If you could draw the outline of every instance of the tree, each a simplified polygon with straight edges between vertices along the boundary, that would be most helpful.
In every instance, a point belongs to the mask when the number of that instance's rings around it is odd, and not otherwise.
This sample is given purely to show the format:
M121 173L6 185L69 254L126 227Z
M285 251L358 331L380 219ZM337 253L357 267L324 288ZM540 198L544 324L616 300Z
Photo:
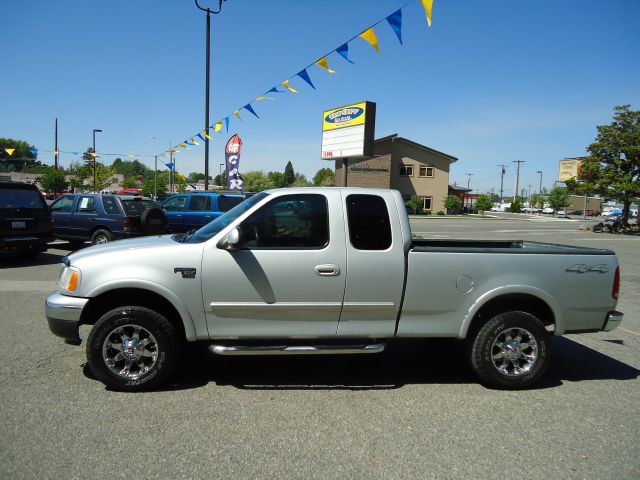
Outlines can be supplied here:
M50 168L49 171L39 178L39 182L42 188L45 192L60 193L67 189L70 183L66 179L64 170L60 169Z
M138 187L137 178L133 176L129 176L124 179L121 185L124 188L136 188Z
M33 165L42 165L37 160L37 151L35 147L24 141L8 138L0 138L0 171L21 171L26 167ZM7 152L6 149L13 149L12 153Z
M553 189L549 194L548 199L550 205L554 210L554 217L558 210L565 209L569 204L569 199L568 201L569 194L566 188L557 187Z
M274 186L270 188L282 188L288 186L285 174L279 172L271 171L267 175L267 180ZM293 183L294 177L291 183Z
M154 174L151 174L146 177L143 185L141 191L142 195L149 197L153 197L155 192L157 191L157 200L160 200L166 198L168 190L167 188L169 177L169 173L165 171L166 172L157 172L157 189L154 188L155 182Z
M314 175L313 180L313 184L316 186L335 186L335 180L334 173L333 169L329 168L322 168Z
M566 182L568 188L581 193L599 193L613 198L623 203L623 211L622 220L624 224L628 224L628 213L633 199L640 196L640 111L630 110L630 105L614 106L613 122L609 125L597 126L598 134L594 142L586 148L591 155L583 160L577 180L570 180Z
M194 172L190 172L186 180L190 183L196 183L201 180L205 180L205 176L204 173ZM209 180L213 180L211 176L209 176Z
M226 179L227 175L226 171L223 171L223 172L215 177L214 181L216 185L226 187L227 183ZM243 178L244 180L244 175Z
M491 199L486 195L481 195L476 198L476 206L477 210L481 212L481 214L485 211L490 211L492 206Z
M295 173L295 178L294 182L289 186L294 187L307 187L312 186L312 183L308 181L305 175L301 173Z
M286 165L284 172L284 186L288 187L292 186L296 179L295 177L295 173L291 162L289 161Z
M263 171L250 171L243 174L244 186L244 190L252 192L258 192L269 189L276 188L265 175Z
M413 209L415 215L416 213L417 215L417 209L423 206L423 199L420 197L415 195L411 197L405 202L406 206Z
M448 212L452 213L456 213L460 210L461 202L460 198L454 195L449 195L445 197L444 201L444 205Z
M543 208L543 207L539 205L544 203L544 198L540 195L537 193L533 193L535 194L531 194L529 202L531 207L538 208Z

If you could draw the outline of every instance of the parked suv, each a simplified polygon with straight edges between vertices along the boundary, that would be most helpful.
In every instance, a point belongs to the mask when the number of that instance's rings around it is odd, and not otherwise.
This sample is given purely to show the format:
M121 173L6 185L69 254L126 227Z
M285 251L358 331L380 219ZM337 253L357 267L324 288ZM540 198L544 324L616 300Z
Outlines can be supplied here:
M58 238L78 244L88 240L93 244L105 243L113 240L138 236L162 234L166 231L166 217L159 204L149 198L138 196L103 195L94 193L66 194L56 200L50 208L54 223L53 234Z
M53 240L51 218L45 201L39 190L35 185L16 182L0 182L0 252L18 252L22 257L31 258L37 256L40 252L47 251L47 243Z
M185 232L194 229L198 229L215 219L224 213L245 200L245 196L238 193L204 193L184 194L179 194L173 195L164 200L161 204L167 215L169 228L173 232Z

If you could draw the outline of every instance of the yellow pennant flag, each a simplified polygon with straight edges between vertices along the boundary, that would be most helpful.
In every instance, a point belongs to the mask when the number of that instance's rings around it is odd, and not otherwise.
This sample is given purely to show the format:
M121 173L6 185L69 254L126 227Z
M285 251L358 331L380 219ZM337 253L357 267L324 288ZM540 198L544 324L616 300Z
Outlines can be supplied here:
M91 152L90 155L95 158L96 156L97 158L97 153L95 152Z
M194 145L199 145L199 143L193 138L195 137L191 137L190 140Z
M432 16L433 0L421 0L422 5L425 10L427 18L428 26L430 27L432 23Z
M234 112L234 114L238 119L242 120L239 114L240 109L236 109Z
M208 134L207 130L203 130L201 133L209 140L212 140L212 137Z
M167 157L169 156L167 154L163 152L164 153L159 154L162 156Z
M289 86L289 80L287 80L281 83L281 85L285 87L287 90L293 93L297 93L297 90Z
M59 150L55 150L52 152L56 155L58 155L59 154Z
M222 129L222 123L223 122L219 121L214 125L214 132L217 133Z
M180 143L177 145L183 148L187 148L187 145L184 143Z
M169 151L175 153L179 152L174 148L170 148Z
M366 41L373 46L377 53L379 53L378 41L375 33L373 27L372 27L358 35Z
M330 73L335 73L337 72L329 68L328 63L326 57L324 57L315 62L315 64L321 67Z
M256 101L269 100L274 100L274 98L264 96L260 96L256 98Z
M5 148L6 153L10 156L13 154L16 149L12 148Z
M128 158L129 157L135 158L137 156L134 154L127 154Z

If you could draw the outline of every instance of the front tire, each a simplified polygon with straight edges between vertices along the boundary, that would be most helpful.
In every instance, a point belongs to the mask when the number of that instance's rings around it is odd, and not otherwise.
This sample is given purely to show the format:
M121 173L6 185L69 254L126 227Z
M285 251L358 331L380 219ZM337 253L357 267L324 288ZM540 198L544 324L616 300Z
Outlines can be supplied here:
M489 320L477 333L471 344L470 355L471 365L474 371L485 385L493 388L504 389L524 389L532 386L543 376L550 362L550 347L549 334L540 320L529 313L518 311L512 311L497 315Z
M105 313L96 323L89 335L87 345L87 358L89 367L97 378L110 388L123 391L140 391L152 389L163 383L175 368L179 360L180 340L173 324L162 315L152 310L138 306L122 306Z

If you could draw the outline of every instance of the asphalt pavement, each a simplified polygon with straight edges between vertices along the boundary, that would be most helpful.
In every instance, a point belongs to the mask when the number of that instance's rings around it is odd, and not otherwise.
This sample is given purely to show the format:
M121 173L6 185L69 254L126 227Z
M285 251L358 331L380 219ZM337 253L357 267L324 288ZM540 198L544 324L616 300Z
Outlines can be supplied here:
M148 478L498 478L551 478L638 479L640 470L640 238L579 231L582 221L502 215L493 219L412 219L413 231L426 238L480 238L523 239L615 249L623 271L619 309L625 313L624 325L615 332L565 336L553 339L553 365L537 389L516 392L494 391L479 385L467 365L458 341L403 342L383 354L367 356L263 358L223 358L210 356L204 348L192 348L182 362L174 383L162 391L134 394L109 391L86 372L84 347L68 346L48 331L42 302L57 284L60 258L70 251L62 242L35 261L0 258L0 379L0 478L77 478L142 476Z

